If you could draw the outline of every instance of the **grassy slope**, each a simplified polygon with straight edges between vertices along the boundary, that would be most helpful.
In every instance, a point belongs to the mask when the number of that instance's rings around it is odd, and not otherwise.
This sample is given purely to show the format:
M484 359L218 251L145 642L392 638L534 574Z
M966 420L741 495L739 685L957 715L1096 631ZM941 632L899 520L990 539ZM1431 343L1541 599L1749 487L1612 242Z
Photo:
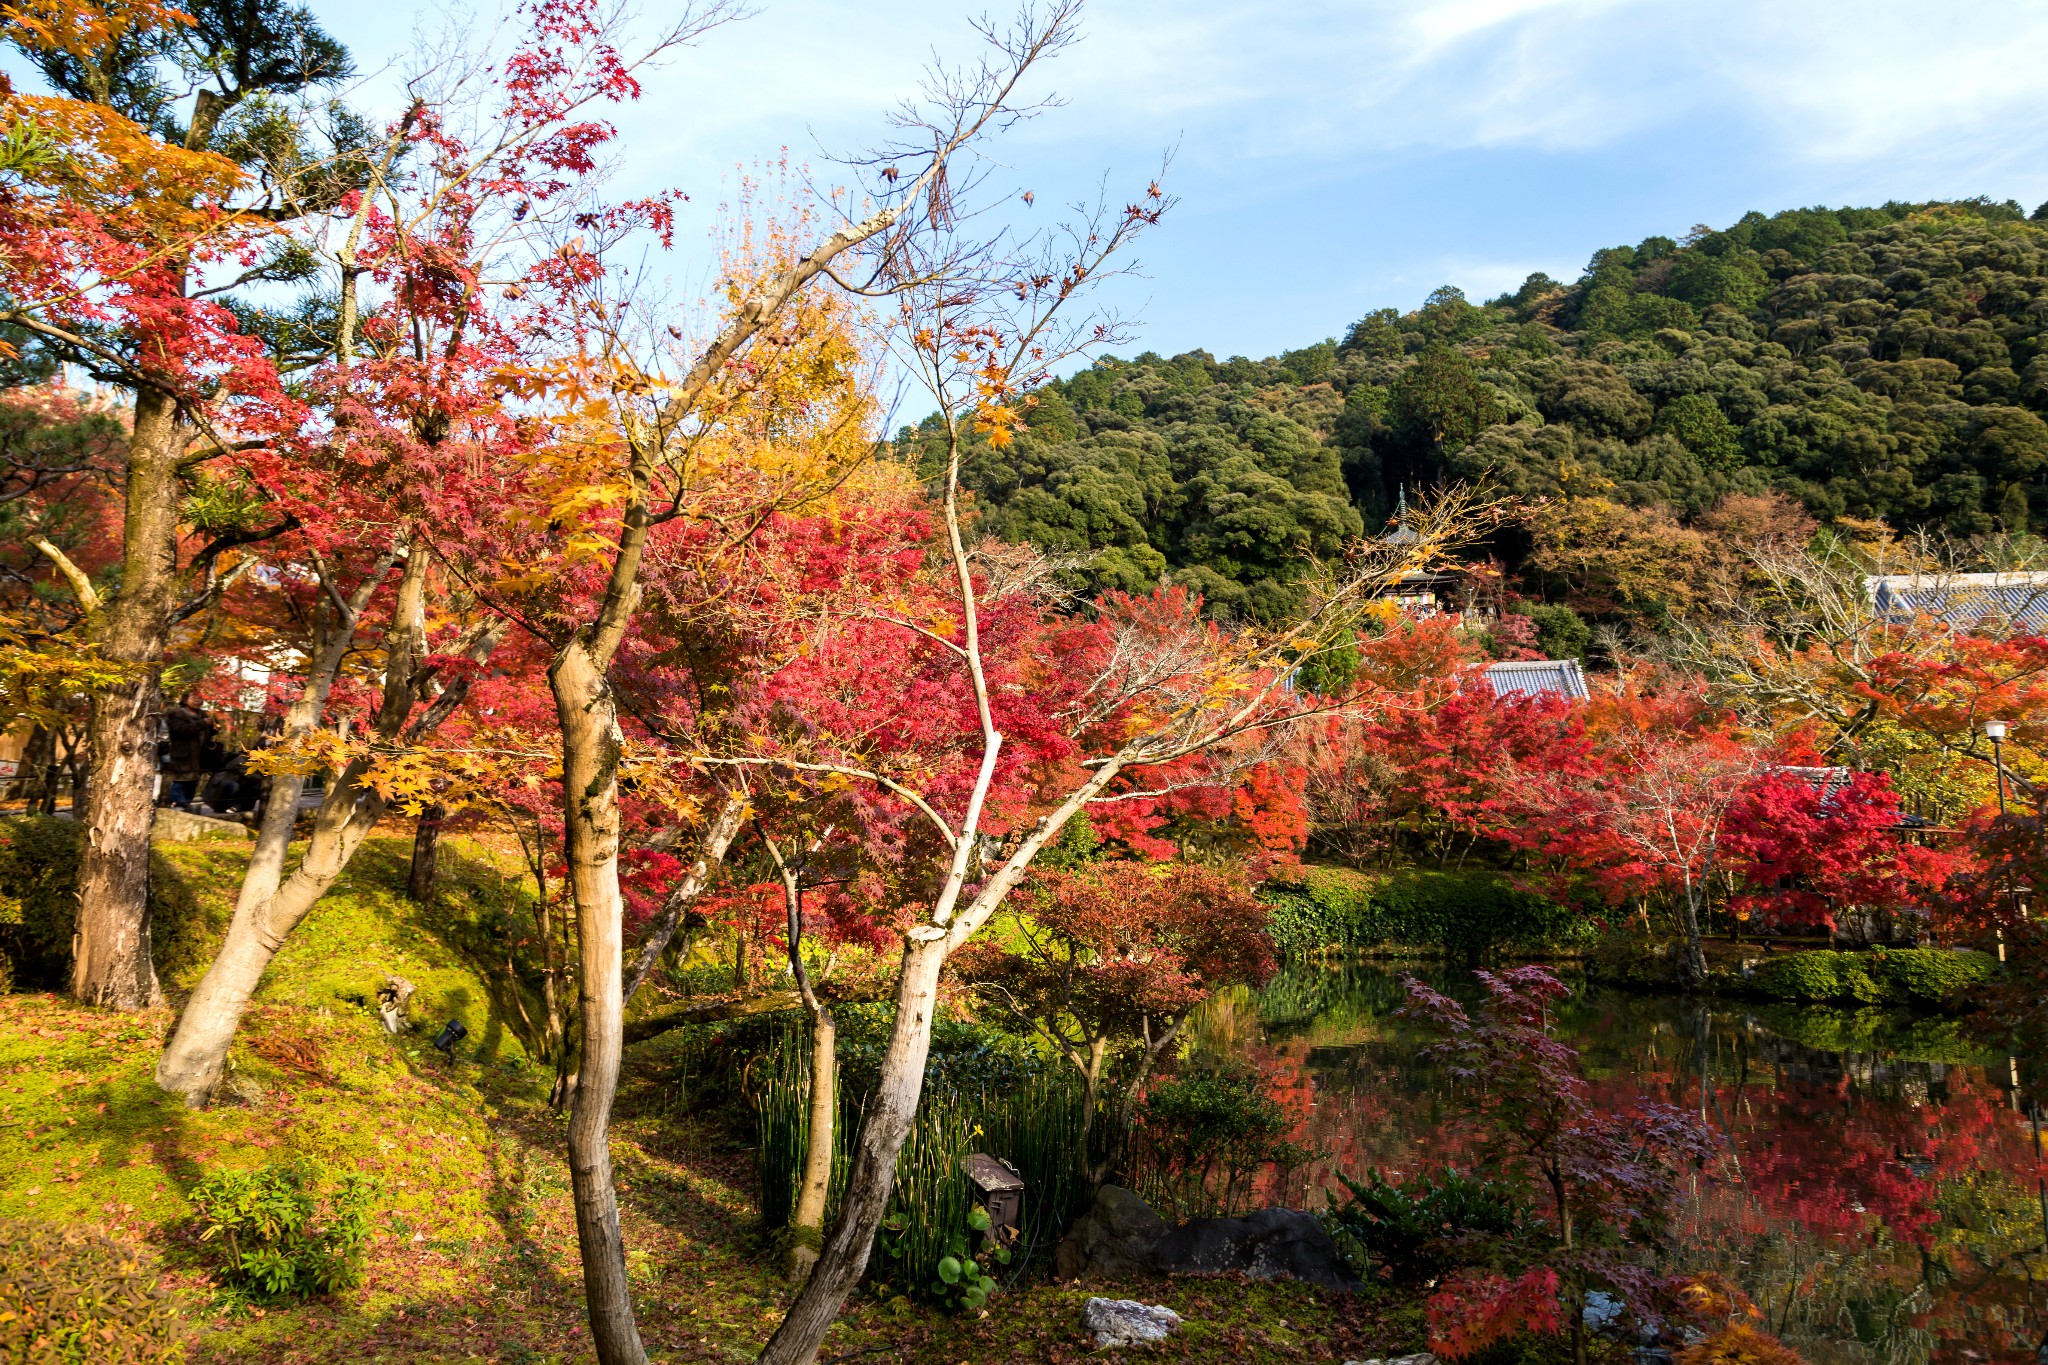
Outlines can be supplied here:
M404 842L378 839L288 944L263 986L233 1056L235 1081L249 1101L192 1114L158 1093L148 1078L169 1016L124 1016L77 1008L47 994L0 997L0 1216L89 1220L159 1245L173 1276L191 1286L198 1361L588 1361L561 1121L544 1106L545 1070L527 1061L520 1010L537 1012L513 981L488 928L518 893L480 848L459 844L437 905L424 910L403 900ZM779 1318L788 1290L770 1274L756 1236L750 1154L720 1117L688 1114L654 1043L631 1058L614 1139L625 1228L649 1352L664 1361L750 1360ZM956 1320L906 1306L861 1302L835 1330L823 1354L858 1352L922 1363L1079 1360L1088 1351L1077 1325L1080 1303L1093 1292L1170 1304L1190 1320L1184 1333L1148 1358L1212 1361L1339 1361L1420 1349L1418 1309L1373 1295L1327 1296L1301 1285L1209 1280L1017 1287L984 1320ZM203 1171L302 1156L375 1173L385 1186L366 1285L336 1299L224 1313L211 1299L184 1196ZM163 849L194 907L190 935L210 948L218 939L247 845L207 841ZM419 1033L388 1039L367 1004L389 970L417 984L413 1016L428 1031L457 1016L471 1029L457 1065L446 1064ZM171 989L190 989L208 956L198 951L165 965Z

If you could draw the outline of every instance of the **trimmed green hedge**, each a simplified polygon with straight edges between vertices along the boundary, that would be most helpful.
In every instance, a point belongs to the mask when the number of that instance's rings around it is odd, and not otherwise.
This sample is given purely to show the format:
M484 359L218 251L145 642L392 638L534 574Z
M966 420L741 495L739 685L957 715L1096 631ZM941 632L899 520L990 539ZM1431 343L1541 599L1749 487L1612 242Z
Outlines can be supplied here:
M1299 959L1334 949L1391 949L1440 954L1475 962L1504 950L1541 950L1580 946L1593 938L1592 924L1567 908L1516 887L1499 871L1407 869L1374 875L1336 867L1304 867L1277 874L1258 892L1274 909L1269 930L1283 957Z
M1866 1004L1940 1004L1958 991L1983 982L1991 975L1996 963L1983 953L1937 949L1881 949L1868 952L1813 951L1772 958L1758 965L1743 983L1745 990L1779 999Z

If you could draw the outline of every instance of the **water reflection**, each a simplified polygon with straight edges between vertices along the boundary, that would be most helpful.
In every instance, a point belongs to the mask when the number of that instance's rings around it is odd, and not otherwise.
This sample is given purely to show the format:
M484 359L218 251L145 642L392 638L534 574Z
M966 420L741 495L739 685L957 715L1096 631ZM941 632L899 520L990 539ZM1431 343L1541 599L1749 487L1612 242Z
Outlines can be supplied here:
M1675 1269L1717 1270L1741 1284L1768 1314L1771 1328L1816 1365L2032 1364L2048 1330L2048 1265L2034 1136L2016 1095L2021 1062L1977 1049L1950 1020L1876 1010L1852 1011L1642 997L1594 988L1581 991L1561 1013L1560 1035L1579 1049L1597 1101L1617 1107L1646 1096L1691 1108L1727 1141L1730 1160L1691 1184ZM1315 1207L1334 1170L1408 1173L1470 1161L1475 1139L1446 1080L1418 1056L1421 1034L1394 1013L1405 1000L1397 975L1365 966L1287 974L1259 993L1220 998L1201 1019L1195 1046L1240 1057L1261 1068L1299 1121L1295 1140L1322 1154L1312 1165L1275 1179L1271 1199ZM1446 975L1431 984L1465 995L1470 981Z

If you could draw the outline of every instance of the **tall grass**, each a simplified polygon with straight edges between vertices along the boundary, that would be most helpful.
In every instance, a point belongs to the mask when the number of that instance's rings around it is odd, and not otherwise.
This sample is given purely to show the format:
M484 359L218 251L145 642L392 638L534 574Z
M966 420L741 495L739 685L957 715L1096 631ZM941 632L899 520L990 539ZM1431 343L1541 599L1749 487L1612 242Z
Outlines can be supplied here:
M981 1151L1007 1162L1025 1183L1019 1256L1010 1264L1013 1274L1052 1251L1087 1188L1086 1159L1080 1140L1085 1099L1079 1083L1055 1072L997 1090L930 1084L898 1161L894 1193L873 1264L878 1274L912 1297L927 1297L947 1241L965 1229L975 1195L962 1170L967 1157ZM746 1082L758 1124L762 1219L768 1228L786 1227L794 1206L808 1139L808 1034L791 1028L755 1061ZM867 1097L841 1087L827 1222L835 1218Z

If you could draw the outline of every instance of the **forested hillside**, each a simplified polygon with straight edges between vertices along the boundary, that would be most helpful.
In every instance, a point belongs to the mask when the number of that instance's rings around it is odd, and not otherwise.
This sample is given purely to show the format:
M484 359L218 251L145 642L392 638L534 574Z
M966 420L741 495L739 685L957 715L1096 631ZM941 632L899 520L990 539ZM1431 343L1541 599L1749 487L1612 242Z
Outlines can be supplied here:
M1289 607L1305 555L1329 553L1361 529L1384 525L1399 488L1487 478L1507 494L1558 499L1498 551L1519 570L1582 560L1624 545L1650 568L1639 583L1529 579L1595 615L1664 610L1660 591L1683 596L1686 560L1698 557L1701 521L1727 494L1781 494L1821 519L1881 519L1901 528L1934 527L1960 538L2023 535L2048 514L2048 222L2010 203L1966 202L1750 214L1731 226L1602 250L1572 285L1534 274L1515 292L1477 305L1448 285L1415 312L1373 311L1335 339L1259 361L1204 353L1112 359L1041 391L1015 443L979 449L967 473L988 526L1005 537L1093 555L1086 572L1092 589L1150 586L1165 572L1231 612L1275 619Z

